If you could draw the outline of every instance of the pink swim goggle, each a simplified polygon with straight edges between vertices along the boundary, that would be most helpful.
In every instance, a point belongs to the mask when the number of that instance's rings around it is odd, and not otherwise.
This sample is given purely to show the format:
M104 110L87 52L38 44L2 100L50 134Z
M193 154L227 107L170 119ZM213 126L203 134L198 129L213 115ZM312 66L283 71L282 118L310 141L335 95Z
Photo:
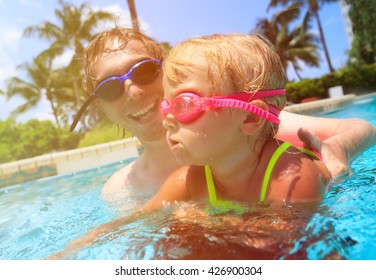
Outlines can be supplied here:
M161 114L166 117L168 114L172 114L179 122L190 122L198 118L205 110L225 107L236 108L248 111L261 117L271 122L279 124L280 122L279 118L280 110L272 105L267 104L269 111L264 110L248 102L268 97L283 95L286 93L285 89L275 89L271 90L263 90L252 93L250 92L241 92L225 96L203 97L195 93L185 92L180 94L174 98L170 105L166 100L163 100L161 104Z

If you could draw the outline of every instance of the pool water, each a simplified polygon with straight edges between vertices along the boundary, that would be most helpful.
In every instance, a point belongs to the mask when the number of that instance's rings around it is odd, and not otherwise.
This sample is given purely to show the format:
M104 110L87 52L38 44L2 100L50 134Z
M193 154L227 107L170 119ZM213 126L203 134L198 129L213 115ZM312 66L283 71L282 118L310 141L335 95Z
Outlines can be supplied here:
M327 197L318 205L271 205L255 207L253 211L242 216L208 216L203 209L203 202L177 204L124 224L119 229L115 227L89 245L67 254L65 259L263 259L376 259L376 157L376 146L373 146L359 156L352 164L353 174L335 183ZM49 178L0 189L0 259L4 260L43 259L64 248L72 241L99 225L128 214L151 197L151 193L141 193L131 190L116 197L110 202L104 202L101 197L101 189L110 175L133 159L115 164L70 175ZM376 98L362 100L350 107L324 115L337 118L356 117L366 119L376 126ZM123 208L124 212L119 213L119 208Z

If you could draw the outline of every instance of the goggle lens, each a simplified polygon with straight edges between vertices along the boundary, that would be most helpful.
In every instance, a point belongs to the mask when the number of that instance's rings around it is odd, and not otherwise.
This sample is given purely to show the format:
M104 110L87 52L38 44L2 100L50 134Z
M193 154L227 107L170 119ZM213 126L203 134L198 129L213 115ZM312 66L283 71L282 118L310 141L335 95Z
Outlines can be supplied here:
M202 113L203 109L203 105L200 98L187 96L177 96L179 97L175 98L171 105L171 112L179 121L186 122L190 121L196 118Z

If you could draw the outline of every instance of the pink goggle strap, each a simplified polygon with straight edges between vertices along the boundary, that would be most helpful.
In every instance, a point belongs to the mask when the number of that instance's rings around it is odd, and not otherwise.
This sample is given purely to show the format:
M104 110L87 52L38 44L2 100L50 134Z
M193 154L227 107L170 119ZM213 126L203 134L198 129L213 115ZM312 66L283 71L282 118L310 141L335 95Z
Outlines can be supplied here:
M259 116L271 122L278 124L280 123L278 116L280 112L280 110L275 107L268 105L269 109L274 108L269 112L264 110L261 108L252 104L245 102L245 101L229 99L211 99L211 107L216 108L224 107L239 108L239 109L247 111ZM274 111L274 113L270 112Z
M248 92L241 92L228 96L216 96L210 99L213 107L228 107L237 108L248 111L261 117L271 122L279 124L280 122L279 118L280 110L274 106L267 104L268 106L269 112L247 102L255 100L262 99L267 97L271 97L278 96L286 94L285 89L274 89L272 90L264 90L258 91L254 93Z

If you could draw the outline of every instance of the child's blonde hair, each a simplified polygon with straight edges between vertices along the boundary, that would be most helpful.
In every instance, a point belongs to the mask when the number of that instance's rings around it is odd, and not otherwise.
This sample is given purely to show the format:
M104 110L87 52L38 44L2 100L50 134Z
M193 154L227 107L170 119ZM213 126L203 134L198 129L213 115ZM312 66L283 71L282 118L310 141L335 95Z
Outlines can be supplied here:
M85 50L84 52L83 83L83 87L85 94L90 95L93 93L95 85L94 74L95 65L103 54L125 49L130 41L138 41L144 46L151 57L155 59L164 60L164 52L161 46L157 41L141 32L130 28L116 27L102 32L93 39ZM119 45L113 45L112 42L117 42Z
M163 70L167 79L175 83L181 83L181 71L195 71L195 66L192 62L191 58L197 56L203 57L208 62L208 76L212 85L213 92L222 84L224 79L229 79L233 87L234 92L254 92L264 89L270 89L285 88L287 80L286 75L278 54L274 51L270 42L264 37L258 34L247 35L236 33L230 34L217 34L206 36L196 37L180 43L173 47L168 56L165 60ZM273 105L282 110L286 103L286 96L282 96L265 98L264 102ZM279 126L266 121L266 126L261 138L266 139L274 136Z

